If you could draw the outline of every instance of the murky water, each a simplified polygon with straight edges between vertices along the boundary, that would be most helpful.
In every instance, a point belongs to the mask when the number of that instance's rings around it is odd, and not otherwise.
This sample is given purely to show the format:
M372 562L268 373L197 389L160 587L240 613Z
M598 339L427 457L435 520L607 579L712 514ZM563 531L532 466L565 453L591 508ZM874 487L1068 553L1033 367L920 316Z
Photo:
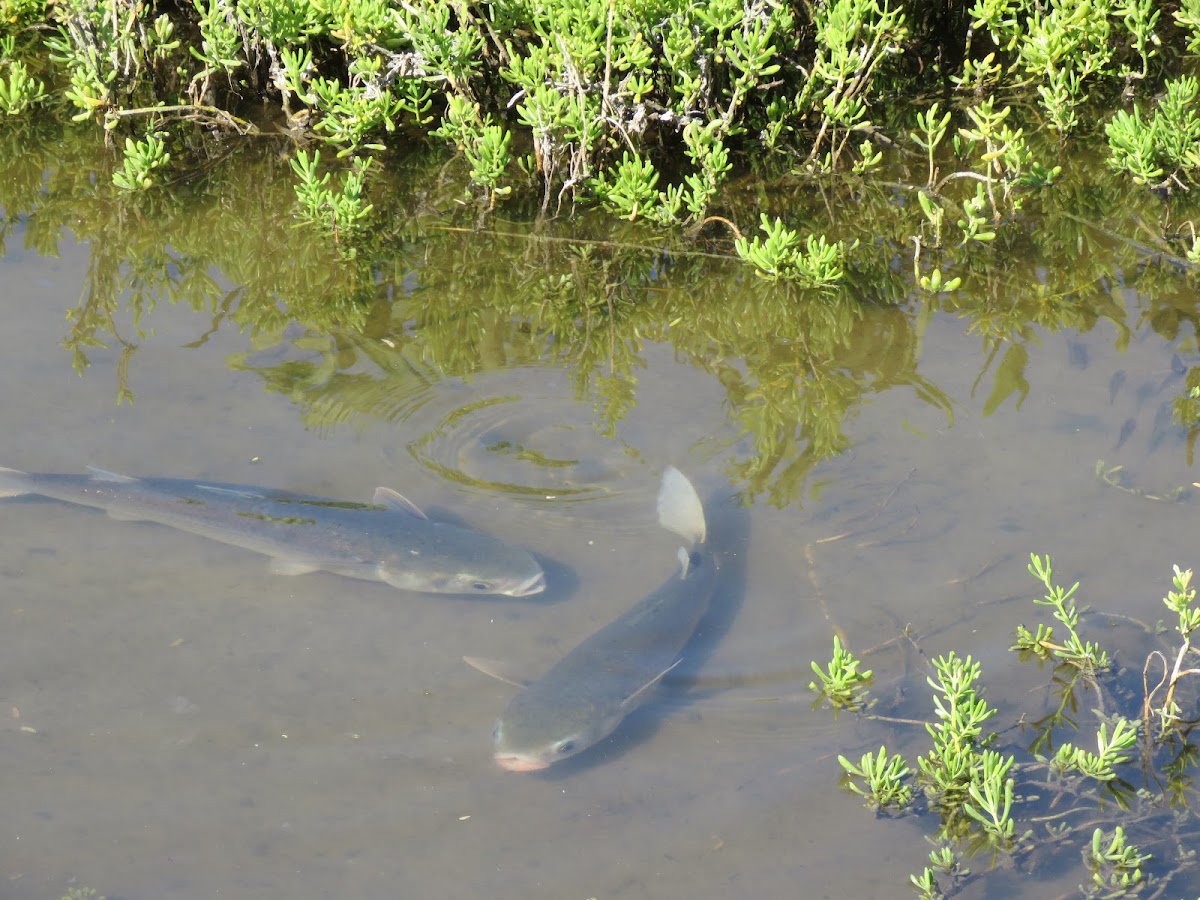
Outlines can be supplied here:
M1196 354L1191 333L1169 342L1143 326L1127 342L1119 326L1034 335L1021 378L1005 382L963 320L940 312L925 322L914 372L861 395L843 422L846 452L802 466L791 492L737 479L764 457L731 415L728 387L741 364L709 351L704 367L665 342L641 343L629 374L581 392L578 372L556 347L516 346L504 324L450 316L327 338L296 326L267 335L184 305L158 304L127 359L118 346L92 349L82 377L72 370L65 315L86 289L93 250L63 239L58 259L22 250L18 232L0 264L0 383L5 384L0 465L76 473L89 463L118 472L243 482L365 501L377 484L396 487L436 517L454 518L531 547L545 562L551 589L522 600L423 597L329 575L272 576L262 557L157 526L112 521L96 512L29 497L0 503L0 786L0 898L54 898L75 883L121 898L414 896L608 898L901 896L928 853L919 822L878 820L838 786L838 752L854 758L883 741L912 760L928 747L923 729L871 727L810 710L810 660L827 661L835 630L861 653L911 625L929 658L952 649L982 660L989 698L1011 723L1046 677L1007 652L1016 623L1048 619L1028 602L1038 587L1024 571L1031 551L1053 554L1060 583L1083 579L1083 601L1145 622L1160 618L1172 563L1194 565L1195 495L1153 500L1195 480L1182 435L1160 412L1178 392L1176 353ZM542 777L502 773L490 762L490 728L514 690L465 666L463 654L517 660L535 676L672 571L676 541L655 526L654 492L664 464L675 463L698 483L724 567L715 609L684 668L604 744ZM464 344L501 330L489 362L463 368L394 353L400 334L460 327ZM898 715L930 715L924 681L891 649L868 657L890 704L898 676L910 676ZM1073 865L1005 884L1005 896L1049 897L1080 882ZM887 353L867 340L893 312L868 310L853 354ZM1113 649L1131 648L1122 664L1140 667L1144 646L1113 628ZM1121 469L1127 491L1096 477L1097 460ZM718 273L717 296L742 292L741 274ZM785 339L763 352L788 359ZM135 402L116 402L122 384Z

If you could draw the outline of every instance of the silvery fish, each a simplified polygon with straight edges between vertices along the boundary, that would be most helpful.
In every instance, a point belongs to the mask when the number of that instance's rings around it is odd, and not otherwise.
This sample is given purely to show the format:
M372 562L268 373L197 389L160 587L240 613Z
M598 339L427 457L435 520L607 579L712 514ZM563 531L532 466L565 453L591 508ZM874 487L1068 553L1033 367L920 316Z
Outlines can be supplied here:
M421 510L393 489L377 487L372 504L348 502L258 487L163 478L134 478L90 468L90 475L30 474L0 467L0 497L33 494L105 510L115 519L156 522L272 557L272 570L281 574L299 574L321 570L360 579L382 581L404 590L435 593L496 594L519 597L539 593L546 587L541 565L526 551L474 530L429 520Z
M494 731L494 760L506 770L522 772L537 771L575 755L607 737L629 713L645 702L663 676L682 661L680 655L707 611L716 581L716 563L705 547L706 529L701 502L689 480L672 466L665 470L658 499L659 524L689 541L690 549L679 549L679 569L669 580L611 623L588 637L542 676L525 687L508 705ZM468 658L467 662L488 673L510 681L486 661Z

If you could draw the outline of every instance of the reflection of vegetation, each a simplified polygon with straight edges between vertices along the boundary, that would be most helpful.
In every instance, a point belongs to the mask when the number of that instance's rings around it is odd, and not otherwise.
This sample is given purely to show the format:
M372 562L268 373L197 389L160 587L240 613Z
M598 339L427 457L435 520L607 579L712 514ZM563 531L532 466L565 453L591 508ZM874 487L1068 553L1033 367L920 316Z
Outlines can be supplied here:
M1143 639L1162 638L1146 655L1139 693L1098 644L1080 637L1081 613L1074 600L1078 583L1066 590L1054 583L1050 559L1032 555L1029 571L1047 591L1036 604L1049 609L1057 625L1018 626L1013 650L1023 659L1054 667L1044 710L1021 715L1017 724L1034 732L1028 748L999 753L1000 736L989 725L999 711L983 698L980 663L950 653L932 660L926 681L933 690L934 715L925 728L934 744L913 772L900 754L868 753L857 763L839 756L847 786L879 810L936 815L935 848L921 874L910 876L919 896L931 900L957 892L972 873L961 865L962 854L985 851L1032 875L1053 855L1081 853L1090 878L1084 897L1125 897L1153 889L1151 896L1179 896L1178 875L1195 868L1200 826L1194 806L1194 776L1200 755L1190 736L1198 721L1182 713L1195 708L1199 655L1190 638L1200 627L1191 572L1176 568L1164 605L1177 618L1173 630L1138 623ZM867 719L895 724L921 724L879 714L880 701L866 701L871 673L859 673L860 661L835 637L833 659L810 687L837 710L851 709ZM1086 702L1095 751L1063 739L1084 727L1079 707ZM1125 779L1138 777L1135 761L1140 762L1141 789ZM899 640L914 641L907 630Z
M54 255L67 227L93 251L87 278L66 342L81 370L99 345L112 342L121 353L119 397L133 398L138 344L154 340L151 317L158 302L186 303L204 317L193 345L224 325L246 331L251 350L233 361L296 402L314 427L404 419L425 400L435 382L510 366L550 364L570 368L578 397L594 403L598 427L609 434L634 406L647 342L668 342L681 360L713 375L725 390L732 442L742 448L729 473L751 496L764 493L780 505L800 496L812 467L849 446L848 427L863 401L897 387L907 387L950 419L951 401L920 372L924 329L939 310L961 317L985 350L976 377L987 413L1034 390L1027 374L1028 349L1043 333L1113 322L1122 346L1134 327L1110 285L1134 285L1144 296L1141 322L1171 338L1200 326L1195 297L1175 267L1145 264L1157 247L1119 236L1142 234L1140 223L1158 214L1153 195L1124 195L1104 165L1062 177L1054 193L1038 197L1039 226L1002 231L991 244L1011 261L1003 267L972 245L925 247L914 270L906 235L926 214L891 191L865 185L851 194L831 185L817 207L807 185L785 181L769 197L733 191L726 219L708 240L664 239L647 225L586 216L551 231L534 216L486 233L469 228L478 210L459 204L461 183L428 155L397 157L385 169L402 190L375 189L369 199L384 220L357 236L353 254L290 222L295 198L289 163L266 143L254 152L231 155L221 142L195 144L210 160L191 189L125 195L112 184L113 162L85 130L60 131L27 118L0 132L0 151L11 161L0 187L4 236L21 222L26 246ZM727 223L758 220L764 202L770 222L783 210L799 220L827 216L841 245L859 247L846 261L840 286L816 291L749 275L735 260ZM963 282L954 293L929 294L918 287L921 278L940 269L958 272ZM929 159L898 160L896 177L911 182L928 179Z

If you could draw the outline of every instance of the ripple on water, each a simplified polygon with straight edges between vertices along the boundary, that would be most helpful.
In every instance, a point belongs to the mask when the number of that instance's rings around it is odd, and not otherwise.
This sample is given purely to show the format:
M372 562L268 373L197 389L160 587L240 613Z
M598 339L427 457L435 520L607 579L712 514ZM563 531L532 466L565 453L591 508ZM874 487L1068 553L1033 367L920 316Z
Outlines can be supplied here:
M567 385L559 385L542 370L526 369L500 373L471 385L469 390L444 389L424 398L409 425L422 429L404 445L409 455L430 473L468 492L509 501L515 518L527 520L575 522L583 515L606 532L644 529L652 514L660 464L622 438L605 436L596 429L592 404L574 399ZM594 507L584 512L578 504L602 502L603 512Z

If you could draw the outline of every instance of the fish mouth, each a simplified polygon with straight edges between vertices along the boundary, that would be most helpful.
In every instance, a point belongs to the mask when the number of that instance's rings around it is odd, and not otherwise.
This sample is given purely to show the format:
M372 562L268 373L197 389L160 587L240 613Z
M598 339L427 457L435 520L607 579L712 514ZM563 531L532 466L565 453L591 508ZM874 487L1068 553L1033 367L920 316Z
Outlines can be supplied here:
M549 767L549 763L538 758L516 754L503 754L497 753L494 757L497 764L502 768L508 771L519 772L531 772L543 770Z
M546 582L544 572L540 571L526 581L518 585L508 592L510 596L517 597L523 597L539 593L545 590L546 586Z

